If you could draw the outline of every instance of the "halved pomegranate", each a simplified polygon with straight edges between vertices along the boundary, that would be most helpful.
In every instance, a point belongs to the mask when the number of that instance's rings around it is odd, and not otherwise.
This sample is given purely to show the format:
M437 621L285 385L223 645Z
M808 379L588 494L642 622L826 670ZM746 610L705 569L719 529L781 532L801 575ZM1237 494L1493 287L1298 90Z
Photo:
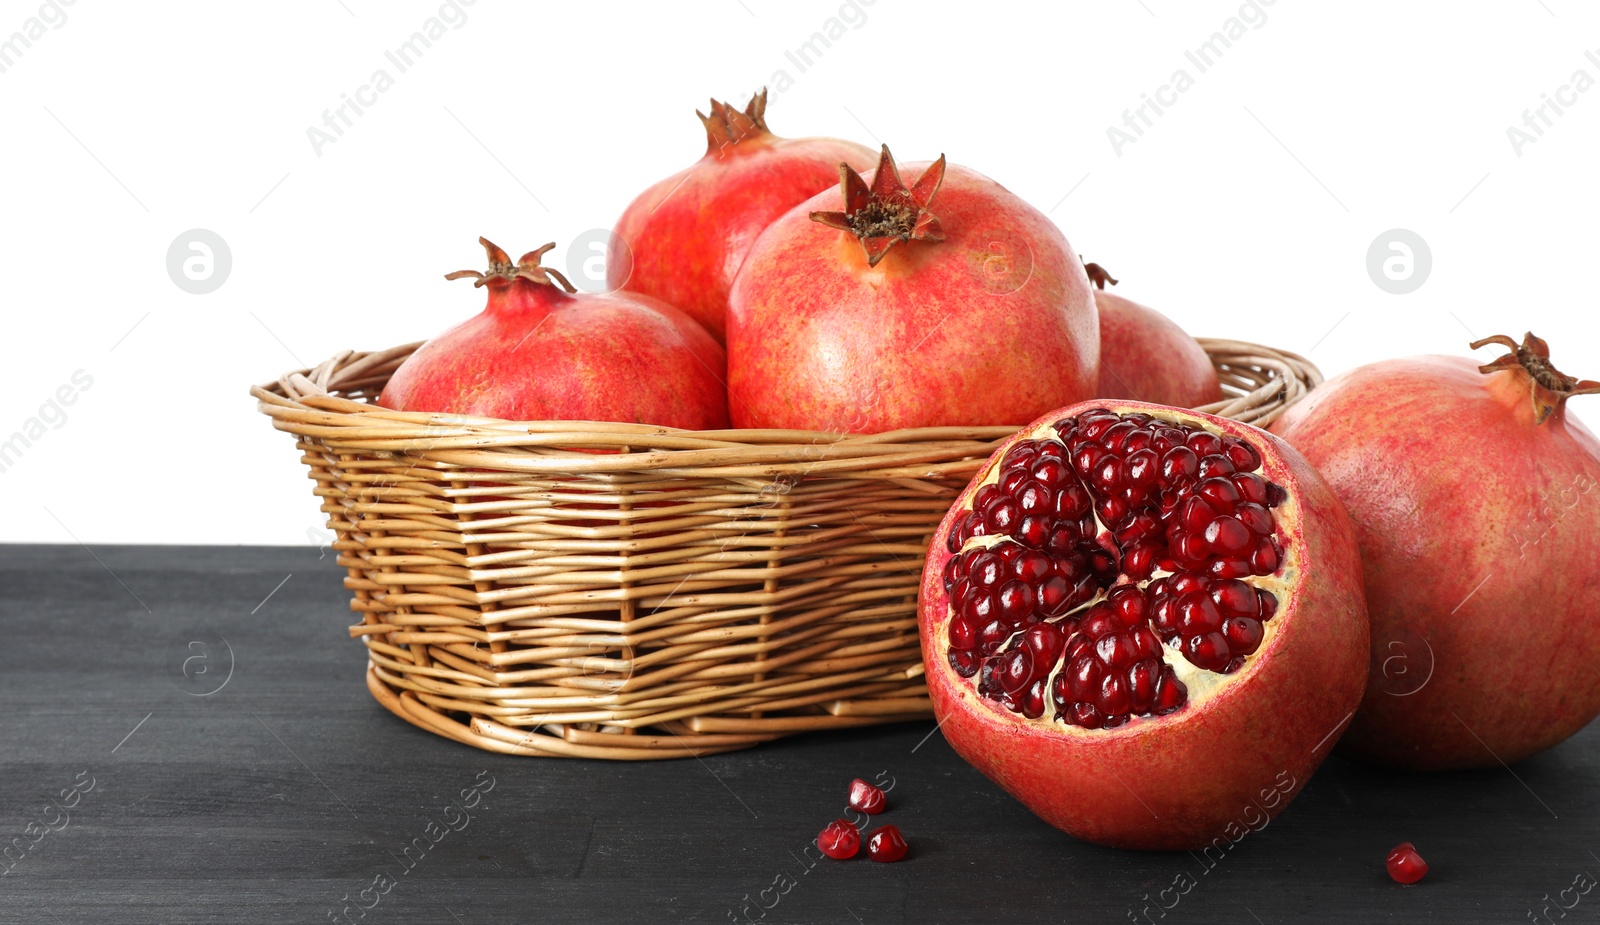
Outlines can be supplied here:
M1192 848L1254 828L1281 811L1328 752L1359 702L1366 678L1367 627L1354 529L1344 509L1302 457L1277 438L1248 425L1194 412L1137 402L1079 404L1043 417L1001 446L961 495L931 542L920 599L920 626L927 680L940 728L957 752L1050 823L1078 837L1112 846L1157 849Z

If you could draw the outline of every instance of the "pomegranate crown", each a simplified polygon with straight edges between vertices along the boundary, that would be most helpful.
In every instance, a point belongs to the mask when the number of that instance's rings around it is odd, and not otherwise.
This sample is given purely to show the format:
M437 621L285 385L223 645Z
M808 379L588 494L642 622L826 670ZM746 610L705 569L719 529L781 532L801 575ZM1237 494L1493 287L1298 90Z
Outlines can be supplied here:
M912 240L943 241L944 235L940 221L928 208L944 177L947 162L943 153L908 190L900 177L890 150L884 144L872 186L868 187L862 176L846 163L840 163L841 188L845 209L839 212L819 211L810 213L810 220L857 235L863 247L870 266L875 266L896 242Z
M1111 276L1107 270L1095 262L1085 262L1084 268L1090 281L1097 289L1104 290L1107 284L1115 286L1120 282Z
M708 142L707 155L716 154L720 157L722 151L728 147L749 139L771 134L763 118L767 102L767 90L764 86L760 91L754 94L742 112L729 103L712 99L710 103L711 115L696 112L706 129Z
M1576 395L1600 394L1600 382L1576 379L1561 372L1551 364L1548 343L1527 331L1520 345L1507 335L1496 335L1473 342L1469 347L1475 350L1492 343L1509 348L1514 352L1502 356L1491 363L1479 366L1480 371L1486 374L1507 371L1525 381L1534 407L1536 424L1541 424L1562 407L1566 399Z
M446 279L474 278L474 287L480 287L500 281L508 282L521 279L542 285L558 285L567 292L572 293L577 290L558 270L540 265L542 255L554 248L556 243L551 242L522 256L517 262L513 263L505 251L481 236L478 241L486 250L489 260L489 271L463 270L446 274Z

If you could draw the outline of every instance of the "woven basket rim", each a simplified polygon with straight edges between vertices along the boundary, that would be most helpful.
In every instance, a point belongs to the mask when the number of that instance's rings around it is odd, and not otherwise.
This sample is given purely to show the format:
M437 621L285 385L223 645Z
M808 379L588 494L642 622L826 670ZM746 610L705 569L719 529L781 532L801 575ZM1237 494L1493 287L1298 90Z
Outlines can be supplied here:
M586 471L637 469L640 452L713 451L708 463L722 459L715 451L736 451L744 462L759 460L779 464L856 456L893 457L909 445L945 444L951 450L963 444L988 443L1015 432L1021 425L926 427L867 434L781 429L730 429L695 431L654 425L588 421L519 421L448 413L395 411L349 395L376 396L396 368L425 342L420 341L372 352L343 350L314 367L292 371L250 390L261 412L273 418L276 426L304 436L338 439L341 446L379 451L439 453L455 449L536 448L547 463L529 461L530 470L559 468L549 456L560 455L563 466L579 462ZM1307 358L1292 352L1232 339L1196 338L1217 369L1226 398L1194 409L1264 427L1324 380L1321 371ZM632 462L622 466L616 457L582 452L594 448L623 449Z

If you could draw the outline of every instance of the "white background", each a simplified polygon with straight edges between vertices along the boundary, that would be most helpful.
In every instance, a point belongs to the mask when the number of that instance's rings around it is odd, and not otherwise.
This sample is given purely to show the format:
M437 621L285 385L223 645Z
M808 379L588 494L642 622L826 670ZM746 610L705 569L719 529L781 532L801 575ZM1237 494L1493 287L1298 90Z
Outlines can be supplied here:
M575 235L610 224L639 189L697 160L705 141L694 112L712 95L740 103L782 69L793 85L773 89L768 121L779 135L834 135L890 145L902 161L945 154L998 180L1050 214L1079 251L1122 278L1121 292L1167 312L1195 334L1246 338L1306 353L1329 374L1390 355L1464 351L1471 338L1534 329L1567 372L1600 377L1600 324L1593 293L1600 89L1588 91L1518 156L1506 133L1581 68L1600 78L1584 49L1600 49L1600 12L1570 0L1317 4L1280 0L1203 75L1185 57L1240 10L1234 0L954 5L881 0L844 11L853 24L803 72L786 57L841 12L840 2L538 3L480 0L403 75L384 57L441 10L437 0L134 4L79 0L0 77L5 183L0 228L4 323L0 439L19 427L80 368L94 380L54 428L0 476L0 541L307 544L322 521L290 440L257 414L246 388L347 348L376 349L428 336L480 309L483 294L442 274L481 265L480 233L517 254L553 239L557 267ZM1397 226L1419 233L1432 248L1432 273L1417 292L1391 296L1369 279L1365 255L1378 234ZM166 252L178 234L198 226L219 233L232 248L231 276L206 296L182 292L166 274ZM306 130L384 67L395 84L319 157ZM1106 132L1182 67L1195 84L1119 157ZM0 38L38 14L39 2L0 2Z

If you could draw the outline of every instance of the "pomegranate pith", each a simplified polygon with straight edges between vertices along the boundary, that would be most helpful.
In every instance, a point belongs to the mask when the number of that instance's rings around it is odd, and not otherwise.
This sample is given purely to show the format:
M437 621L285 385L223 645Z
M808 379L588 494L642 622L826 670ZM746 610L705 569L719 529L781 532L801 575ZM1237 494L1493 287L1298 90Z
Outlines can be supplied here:
M841 860L853 857L858 853L860 846L860 833L852 823L845 819L837 819L825 826L819 835L817 842L818 848L828 857Z
M1566 739L1600 714L1600 636L1593 627L1600 605L1600 441L1565 407L1569 397L1600 392L1600 384L1564 375L1551 364L1548 344L1530 333L1519 343L1504 335L1473 343L1473 350L1494 343L1511 351L1486 366L1465 356L1424 356L1381 361L1339 375L1320 386L1271 426L1316 466L1351 513L1359 534L1372 631L1371 673L1364 701L1341 748L1369 761L1421 770L1491 767L1516 762Z
M1353 533L1345 513L1307 464L1282 443L1248 425L1172 408L1129 402L1069 407L1032 424L995 453L947 515L930 550L920 603L925 666L937 717L956 750L1049 822L1083 838L1124 847L1193 848L1221 835L1250 806L1275 816L1324 756L1360 697L1367 641Z
M1400 884L1413 884L1421 880L1429 870L1428 864L1424 861L1410 842L1404 842L1391 849L1386 858L1386 868L1392 879Z

